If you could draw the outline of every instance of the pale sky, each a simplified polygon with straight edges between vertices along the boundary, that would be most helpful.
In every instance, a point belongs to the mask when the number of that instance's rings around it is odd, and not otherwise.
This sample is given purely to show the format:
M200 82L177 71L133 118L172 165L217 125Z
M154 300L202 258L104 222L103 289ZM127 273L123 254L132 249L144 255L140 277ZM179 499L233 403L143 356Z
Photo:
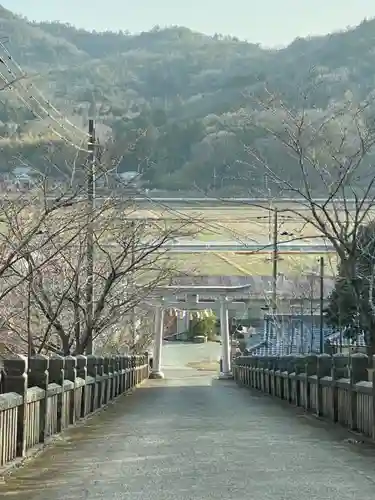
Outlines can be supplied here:
M186 1L178 0L35 0L0 0L4 7L27 16L33 20L57 20L88 29L104 30L108 29L117 30L121 29L136 32L150 29L155 25L182 25L207 34L219 33L232 35L268 46L283 45L288 43L298 36L306 36L314 34L325 34L359 24L365 17L370 18L375 17L375 0L369 0L190 0Z

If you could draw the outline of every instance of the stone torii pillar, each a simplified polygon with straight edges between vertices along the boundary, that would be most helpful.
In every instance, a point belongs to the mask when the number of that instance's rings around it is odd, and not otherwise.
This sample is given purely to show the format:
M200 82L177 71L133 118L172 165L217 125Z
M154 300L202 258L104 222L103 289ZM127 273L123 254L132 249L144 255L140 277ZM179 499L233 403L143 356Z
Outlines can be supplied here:
M244 294L249 295L250 289L250 285L233 286L169 285L157 287L152 291L151 302L156 305L154 350L153 369L150 376L152 378L163 378L164 376L161 370L161 354L163 342L163 308L167 305L180 308L186 311L190 310L211 308L216 305L220 307L220 316L222 344L222 363L221 378L232 378L231 363L231 348L229 326L229 302L233 303L237 295L244 296ZM208 297L205 302L204 296Z
M220 374L220 378L226 379L232 377L231 364L231 345L230 341L229 320L229 316L228 301L227 297L220 297L220 323L222 346L222 369Z
M151 379L163 379L164 375L161 369L161 359L163 342L164 324L164 309L161 305L157 305L155 309L154 326L154 336L153 359L152 370L150 376Z
M189 329L190 316L188 311L182 310L184 311L179 311L178 315L177 316L177 332L175 333L184 333L188 331Z

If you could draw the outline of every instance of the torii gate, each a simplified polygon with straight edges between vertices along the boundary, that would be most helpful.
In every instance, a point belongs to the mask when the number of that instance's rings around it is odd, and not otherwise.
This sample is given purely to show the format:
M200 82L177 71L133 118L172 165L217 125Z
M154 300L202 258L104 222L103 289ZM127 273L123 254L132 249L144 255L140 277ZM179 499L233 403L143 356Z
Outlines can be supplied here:
M172 307L176 309L180 308L184 311L202 309L219 309L220 313L220 323L222 343L222 371L219 378L232 378L231 363L231 352L229 322L229 304L234 305L238 305L242 304L242 308L248 302L250 294L250 285L234 286L172 286L156 287L153 292L152 296L155 306L154 336L153 367L149 378L165 378L161 368L161 361L164 327L164 310ZM204 302L204 296L211 298ZM235 300L240 296L241 300ZM214 296L214 301L210 300Z

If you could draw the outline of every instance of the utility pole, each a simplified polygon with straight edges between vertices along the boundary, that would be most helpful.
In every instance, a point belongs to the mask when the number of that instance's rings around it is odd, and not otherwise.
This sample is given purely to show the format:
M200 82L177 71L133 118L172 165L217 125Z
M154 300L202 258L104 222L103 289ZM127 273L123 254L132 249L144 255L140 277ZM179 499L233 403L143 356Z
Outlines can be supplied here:
M315 276L316 275L313 274L309 275L310 287L310 330L311 328L310 335L310 352L314 351L313 350L314 340L314 329L315 325L314 316L314 294Z
M277 208L275 208L274 211L273 239L272 265L272 311L275 316L277 309L277 284L278 262L278 215Z
M87 329L88 335L86 349L86 354L92 354L93 350L93 327L94 305L94 224L93 222L95 210L95 178L96 174L95 141L95 127L93 119L89 119L88 161L87 170L87 222L86 245L87 274L86 291L86 301Z
M324 353L324 315L323 317L324 309L324 256L320 257L320 271L319 275L320 279L320 354Z
M271 189L269 188L268 181L268 177L266 174L265 179L265 188L268 193L268 234L269 244L271 244L272 236L272 202Z
M33 269L29 259L28 258L27 263L29 277L28 286L28 292L27 315L27 327L28 349L28 374L30 370L30 360L32 356L32 347L33 343L32 340L31 317L31 312L32 314L31 307L32 294L33 278Z
M304 299L303 294L300 298L300 353L304 354L305 350L304 348L305 344L304 337L304 303Z
M131 221L130 225L131 227L131 264L130 279L130 283L128 283L128 289L131 288L131 300L134 301L135 288L134 277L135 253L135 245L136 229L136 225L134 221ZM135 309L134 305L131 309L130 315L132 342L132 348L134 351L136 340L136 329L135 324L136 326L135 313Z
M278 263L278 212L275 206L274 213L273 240L272 265L272 309L273 321L274 333L276 329L277 300L277 285Z

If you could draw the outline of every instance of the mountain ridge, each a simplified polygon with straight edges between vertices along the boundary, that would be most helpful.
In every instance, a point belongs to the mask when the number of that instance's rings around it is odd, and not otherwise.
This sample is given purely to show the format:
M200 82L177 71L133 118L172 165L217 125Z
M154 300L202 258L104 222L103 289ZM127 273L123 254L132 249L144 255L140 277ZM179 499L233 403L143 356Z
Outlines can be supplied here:
M111 128L120 152L123 144L136 144L124 156L121 169L132 170L146 169L144 177L151 186L169 189L186 189L196 185L201 189L211 189L215 183L229 190L248 189L250 181L244 182L239 164L248 161L242 145L264 140L275 158L280 156L249 122L258 120L260 111L254 103L264 95L264 88L281 95L287 106L297 110L301 105L301 93L309 89L308 106L315 112L324 112L334 103L344 102L349 96L356 101L364 100L372 93L375 85L375 20L365 20L357 27L328 35L295 40L283 49L268 49L231 37L209 36L178 26L135 34L124 32L91 32L61 23L30 22L0 7L0 30L7 39L7 48L53 103L69 117L75 116L85 124L89 110L95 105L99 122ZM23 133L33 134L34 120L9 91L3 99L0 119L3 123L16 122L18 136ZM258 170L246 176L256 175L262 183L263 173ZM280 160L287 171L293 170L287 163L286 157Z

